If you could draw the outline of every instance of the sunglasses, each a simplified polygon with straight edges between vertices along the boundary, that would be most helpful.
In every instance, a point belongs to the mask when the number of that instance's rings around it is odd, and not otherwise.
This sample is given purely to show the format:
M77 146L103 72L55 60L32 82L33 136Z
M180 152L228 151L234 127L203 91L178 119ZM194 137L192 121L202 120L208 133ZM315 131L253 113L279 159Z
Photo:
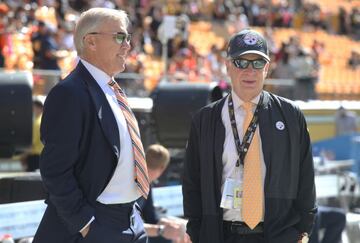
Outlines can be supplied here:
M252 67L255 69L260 69L264 68L267 62L266 60L262 59L250 60L238 58L239 59L233 59L232 61L235 66L236 67L240 69L244 69L248 68L248 67L251 62Z
M130 43L131 39L131 34L128 34L120 32L111 33L99 32L90 32L92 33L87 33L93 35L99 34L108 35L112 35L117 44L121 45L126 41L128 43Z

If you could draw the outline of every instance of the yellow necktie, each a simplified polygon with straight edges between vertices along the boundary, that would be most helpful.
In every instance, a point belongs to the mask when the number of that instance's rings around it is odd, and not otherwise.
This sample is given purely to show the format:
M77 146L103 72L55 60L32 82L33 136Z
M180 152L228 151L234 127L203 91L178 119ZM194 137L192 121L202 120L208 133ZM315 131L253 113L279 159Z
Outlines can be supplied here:
M242 212L243 220L251 229L255 228L262 218L263 214L263 194L262 175L261 170L260 149L260 145L258 135L259 134L255 133L250 145L247 153L244 160L243 192L243 201ZM244 135L251 121L253 116L252 109L252 105L249 101L243 104L243 109L247 112L244 121Z

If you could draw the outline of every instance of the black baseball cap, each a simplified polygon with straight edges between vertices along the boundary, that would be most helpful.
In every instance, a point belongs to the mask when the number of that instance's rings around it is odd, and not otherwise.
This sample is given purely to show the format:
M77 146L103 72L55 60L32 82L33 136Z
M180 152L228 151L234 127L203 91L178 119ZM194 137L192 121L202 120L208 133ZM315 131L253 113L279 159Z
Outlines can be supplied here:
M245 29L233 35L230 40L228 44L227 53L228 58L234 59L243 55L252 53L257 54L261 56L266 60L270 62L269 52L266 39L258 32L250 29Z

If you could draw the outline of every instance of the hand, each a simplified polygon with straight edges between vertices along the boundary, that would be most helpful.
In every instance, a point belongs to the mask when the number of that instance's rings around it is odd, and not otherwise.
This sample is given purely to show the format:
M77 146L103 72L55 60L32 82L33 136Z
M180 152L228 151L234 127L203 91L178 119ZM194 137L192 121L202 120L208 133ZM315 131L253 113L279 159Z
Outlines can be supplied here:
M308 233L304 232L300 234L302 235L299 236L299 241L298 239L297 243L308 243L309 239Z
M92 224L90 224L87 226L81 231L80 232L83 238L85 238L88 233L90 229L90 225Z
M183 232L183 231L180 225L175 222L171 222L167 221L169 222L164 222L160 224L164 225L164 230L162 236L166 239L171 240L177 242L182 238Z
M192 243L192 242L188 234L186 232L183 237L184 238L177 242L178 243Z
M174 243L192 243L190 238L188 234L186 232L186 220L175 217L170 217L172 218L161 218L160 220L160 224L165 225L176 226L176 233L177 239L172 239Z

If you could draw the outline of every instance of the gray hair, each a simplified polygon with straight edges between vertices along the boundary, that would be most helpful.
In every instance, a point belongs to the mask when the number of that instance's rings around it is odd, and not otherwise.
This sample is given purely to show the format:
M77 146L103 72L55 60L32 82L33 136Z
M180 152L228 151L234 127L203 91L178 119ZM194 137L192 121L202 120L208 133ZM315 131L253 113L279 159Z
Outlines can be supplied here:
M98 31L100 26L104 23L108 21L119 21L127 28L130 22L128 16L125 11L105 8L91 8L81 14L79 19L76 25L74 33L74 42L76 50L79 56L81 56L83 52L84 47L83 42L84 37L89 33L93 32Z

